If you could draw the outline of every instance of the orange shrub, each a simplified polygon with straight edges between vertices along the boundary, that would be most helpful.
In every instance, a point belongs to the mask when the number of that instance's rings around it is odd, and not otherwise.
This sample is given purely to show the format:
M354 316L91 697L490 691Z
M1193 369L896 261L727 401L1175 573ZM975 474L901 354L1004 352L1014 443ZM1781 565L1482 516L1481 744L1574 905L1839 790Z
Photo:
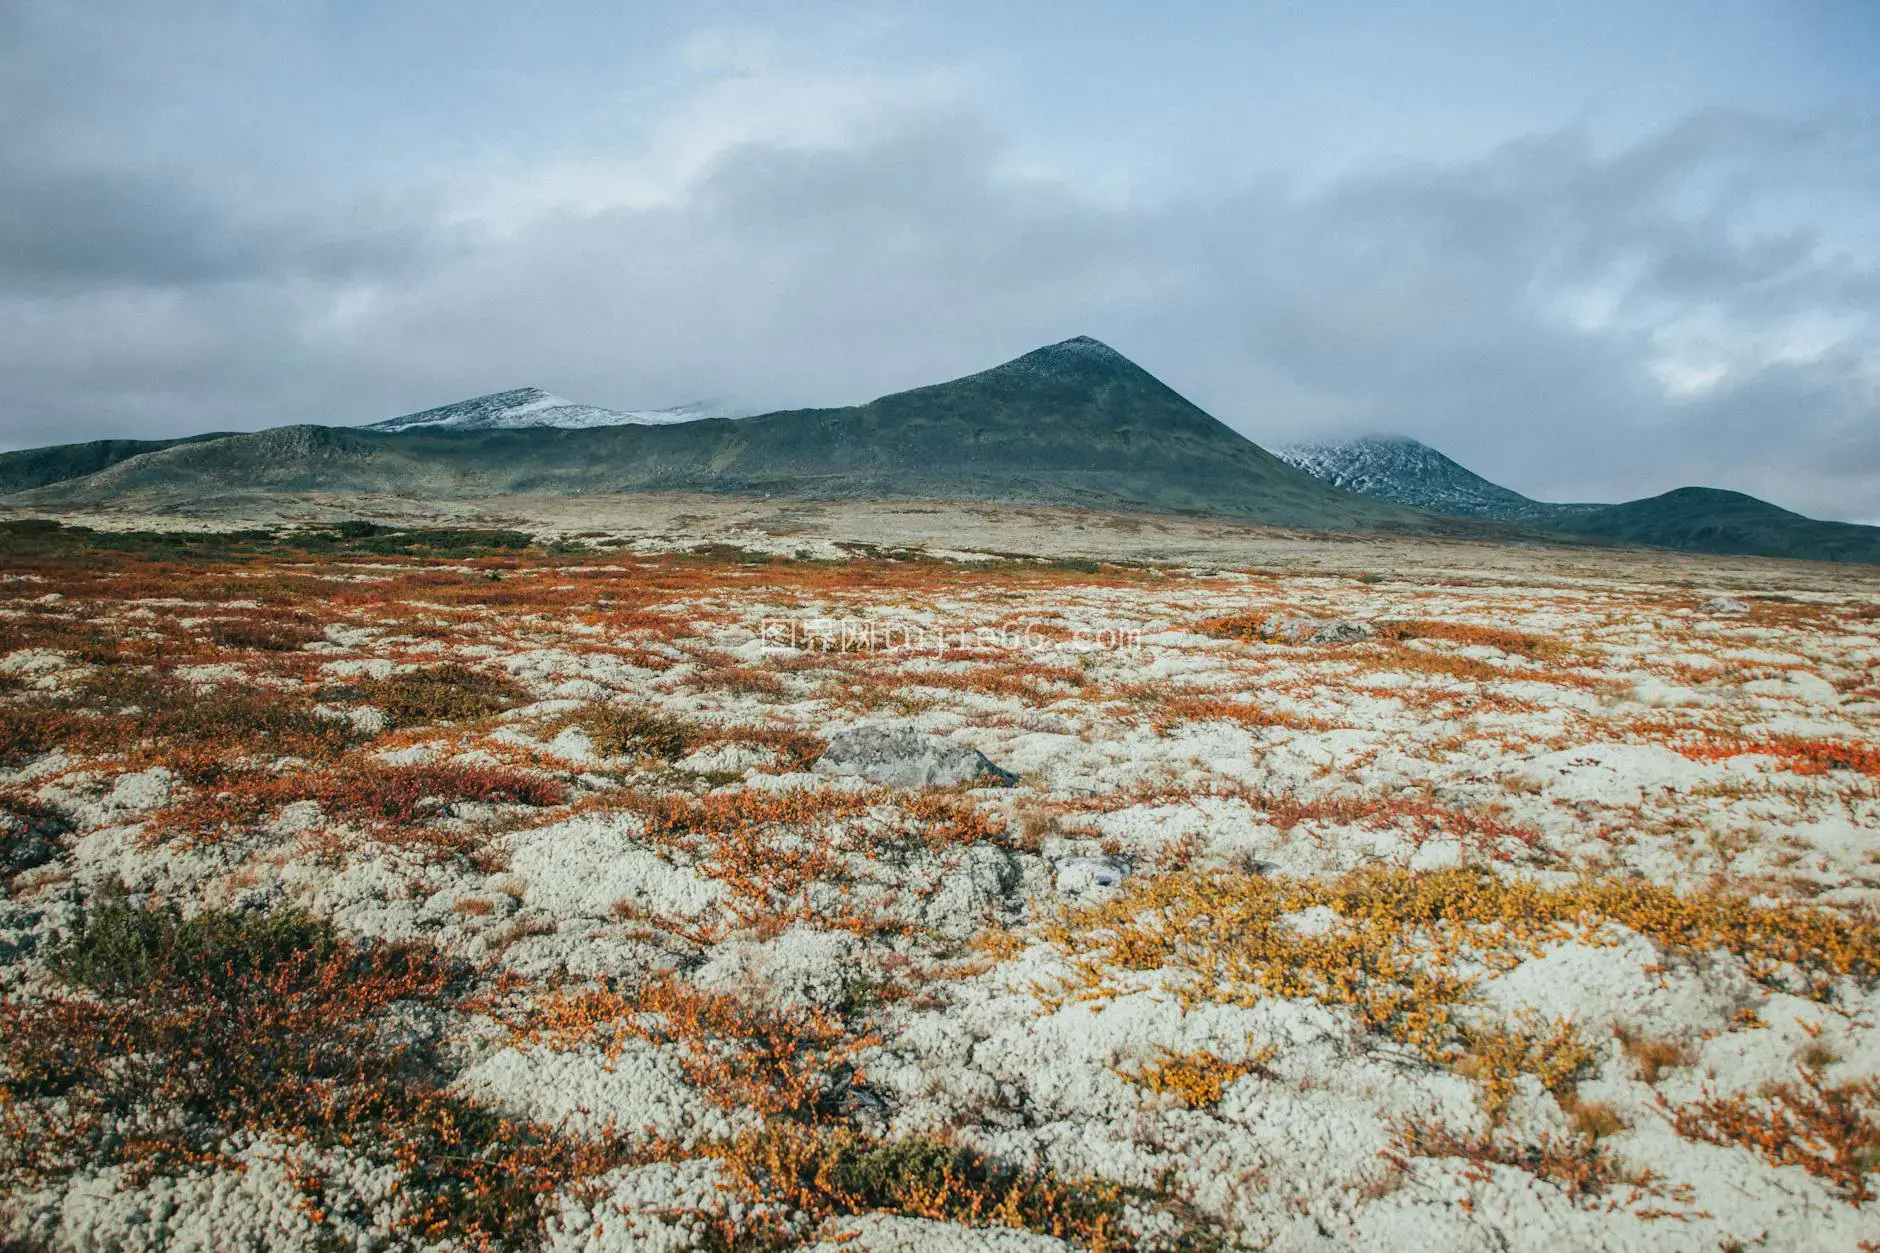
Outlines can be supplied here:
M1749 755L1763 755L1777 758L1789 772L1805 775L1818 775L1834 770L1848 770L1880 779L1880 746L1838 740L1792 736L1752 737L1726 733L1708 733L1699 729L1660 722L1637 723L1633 730L1664 740L1675 751L1691 760L1714 761Z
M1510 629L1450 621L1413 620L1381 620L1373 624L1379 639L1389 642L1400 643L1421 639L1441 640L1458 644L1490 647L1509 654L1539 659L1565 656L1570 650L1559 641Z
M1382 1156L1399 1171L1410 1171L1415 1158L1459 1159L1467 1163L1466 1176L1477 1183L1489 1181L1492 1167L1514 1167L1558 1187L1575 1203L1601 1197L1621 1187L1629 1190L1627 1205L1655 1195L1687 1200L1685 1192L1668 1190L1660 1176L1650 1170L1626 1167L1593 1135L1558 1136L1546 1132L1532 1139L1519 1138L1498 1128L1468 1135L1431 1122L1411 1121L1398 1126L1395 1145Z
M1678 1108L1673 1125L1680 1135L1713 1143L1740 1146L1756 1152L1772 1165L1795 1165L1833 1185L1855 1207L1875 1198L1871 1176L1880 1170L1880 1080L1869 1078L1825 1086L1821 1069L1803 1067L1799 1081L1770 1085L1755 1096L1707 1097Z
M661 977L631 996L600 987L546 994L520 1013L503 1016L521 1046L564 1050L594 1043L617 1057L625 1039L636 1038L676 1048L685 1077L705 1097L727 1108L753 1110L766 1115L804 1112L815 1105L833 1071L876 1040L869 1035L852 1036L838 1017L820 1011L755 1005L726 994L701 990L671 977Z
M1152 703L1151 724L1158 735L1166 735L1175 727L1185 723L1198 723L1217 720L1230 721L1251 730L1273 727L1305 731L1323 731L1339 729L1343 725L1322 717L1301 715L1240 699L1210 695L1165 695Z
M978 1227L1006 1227L1045 1233L1098 1253L1114 1253L1133 1245L1120 1229L1124 1190L1111 1182L1064 1180L1052 1170L1014 1166L939 1138L921 1136L882 1143L847 1128L779 1122L704 1150L726 1166L747 1202L744 1218L722 1218L711 1223L712 1248L784 1247L797 1242L784 1221L754 1203L765 1202L817 1225L833 1220L837 1245L848 1240L839 1223L842 1216L889 1212ZM1226 1247L1226 1236L1201 1219L1190 1206L1163 1203L1169 1229L1157 1247L1198 1250ZM1138 1207L1162 1199L1143 1189L1130 1198Z
M1241 1061L1229 1061L1207 1051L1180 1053L1163 1049L1158 1057L1138 1073L1124 1076L1150 1092L1169 1095L1189 1108L1202 1109L1218 1104L1226 1088L1240 1079L1253 1074L1272 1075L1264 1064L1275 1052L1269 1046L1253 1058Z
M1198 633L1221 639L1230 639L1251 642L1266 640L1269 635L1269 620L1266 614L1243 612L1212 617L1196 622L1191 629Z

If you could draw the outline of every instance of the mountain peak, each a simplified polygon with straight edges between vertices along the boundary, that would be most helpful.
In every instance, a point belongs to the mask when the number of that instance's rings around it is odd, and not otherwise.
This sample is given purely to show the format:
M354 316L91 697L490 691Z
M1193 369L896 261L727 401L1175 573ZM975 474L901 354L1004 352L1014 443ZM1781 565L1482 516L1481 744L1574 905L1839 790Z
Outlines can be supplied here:
M1127 357L1093 337L1080 335L1035 349L980 374L968 377L1031 383L1084 383L1111 378L1121 374L1139 374L1145 379L1151 377Z
M1122 355L1106 344L1090 336L1078 335L1045 347L1042 351L1057 351L1113 357L1123 359Z
M1037 358L1084 366L1121 364L1135 366L1129 359L1106 344L1092 337L1079 335L1035 350L1016 359L1012 364Z

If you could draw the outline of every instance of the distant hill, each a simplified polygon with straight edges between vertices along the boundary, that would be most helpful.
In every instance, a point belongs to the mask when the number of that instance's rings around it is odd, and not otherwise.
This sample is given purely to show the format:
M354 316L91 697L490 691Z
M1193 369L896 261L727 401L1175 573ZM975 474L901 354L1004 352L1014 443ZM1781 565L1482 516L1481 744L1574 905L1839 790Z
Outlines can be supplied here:
M485 396L385 420L354 429L391 432L425 429L436 432L511 429L543 427L578 428L615 425L657 425L740 415L718 406L702 403L657 410L616 411L572 402L537 388L524 388ZM102 440L0 453L0 497L89 475L136 456L182 444L225 437L225 431L171 439L145 440Z
M738 419L709 418L662 425L610 425L585 428L460 429L417 426L397 432L301 426L150 452L80 479L32 491L7 502L55 508L126 498L176 502L211 494L326 490L463 498L515 492L558 493L687 490L825 497L929 497L1197 512L1281 525L1479 532L1417 511L1341 490L1290 467L1201 410L1105 344L1082 336L1040 349L985 372L843 408L788 411Z
M1479 476L1433 448L1404 436L1372 436L1295 445L1277 450L1276 455L1322 481L1383 500L1440 513L1497 520L1548 531L1606 538L1621 542L1700 552L1880 563L1880 528L1812 519L1742 493L1703 487L1685 487L1651 498L1614 505L1538 502Z
M222 438L226 433L208 433L177 439L147 440L101 440L0 453L0 496L86 476L136 456L178 445Z
M533 387L496 393L374 423L360 429L398 433L423 428L435 431L466 431L550 427L574 429L621 425L663 425L715 417L740 416L704 402L664 409L621 411L580 404Z
M1684 487L1653 497L1614 505L1569 518L1560 529L1622 541L1697 551L1849 562L1880 562L1880 527L1812 519L1743 493L1706 487Z

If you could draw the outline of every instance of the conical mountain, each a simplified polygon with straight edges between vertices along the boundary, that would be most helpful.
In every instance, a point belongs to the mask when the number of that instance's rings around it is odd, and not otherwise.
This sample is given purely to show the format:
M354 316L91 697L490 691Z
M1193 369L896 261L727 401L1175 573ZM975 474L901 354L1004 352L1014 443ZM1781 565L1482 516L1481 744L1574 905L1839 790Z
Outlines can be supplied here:
M170 500L227 492L342 491L466 498L516 492L560 494L646 490L718 491L815 497L972 499L1205 513L1283 525L1426 529L1429 516L1339 490L1291 468L1216 420L1119 353L1095 340L1079 336L1026 354L987 371L844 408L788 411L738 419L707 419L662 426L457 430L420 427L399 433L320 427L285 428L144 454L92 475L31 493L31 504L75 504L131 496Z
M1026 447L1031 468L1043 470L1045 448L1067 439L1073 445L1061 451L1073 464L1094 469L1118 468L1116 454L1125 453L1131 462L1144 455L1175 454L1203 445L1250 456L1266 471L1279 465L1274 458L1179 395L1129 359L1096 339L1080 336L1030 352L991 369L954 380L887 396L850 410L828 411L839 420L869 430L892 427L908 435L932 434L965 441L959 452L972 461L986 459L973 449L991 443Z
M977 374L886 396L854 408L786 413L743 421L738 430L768 449L763 458L739 457L737 466L755 485L778 469L775 456L787 457L791 478L821 468L826 477L842 479L842 495L936 496L1093 504L1133 503L1154 508L1216 512L1298 525L1364 525L1368 520L1409 516L1402 511L1383 511L1355 496L1330 490L1281 462L1191 403L1120 353L1091 338L1078 337L1048 346ZM788 448L772 445L772 433L788 436Z

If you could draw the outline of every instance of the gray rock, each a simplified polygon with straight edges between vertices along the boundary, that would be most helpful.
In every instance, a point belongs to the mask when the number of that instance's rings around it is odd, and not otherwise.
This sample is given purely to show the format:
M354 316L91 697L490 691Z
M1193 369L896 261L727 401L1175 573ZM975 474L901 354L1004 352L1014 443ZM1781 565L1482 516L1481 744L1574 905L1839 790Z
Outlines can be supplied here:
M1273 621L1267 629L1268 638L1281 642L1297 644L1337 644L1357 642L1373 638L1375 633L1371 627L1358 621L1346 619L1328 621L1305 617L1285 617Z
M1118 888L1130 872L1130 864L1126 859L1101 856L1074 856L1056 859L1056 886L1059 893L1076 894L1095 888Z
M0 836L0 875L36 868L53 860L58 852L56 845L41 835L30 832L10 837Z
M1750 612L1750 607L1744 602L1725 596L1716 596L1705 601L1700 607L1701 612L1713 614L1741 614Z
M831 1076L829 1086L819 1102L823 1112L836 1114L851 1121L864 1123L871 1129L885 1130L891 1110L889 1102L854 1073L853 1067L844 1065Z
M0 876L44 865L57 857L60 850L59 838L71 831L71 824L56 810L27 808L13 813L0 811Z
M1347 619L1327 622L1314 629L1307 638L1308 642L1316 644L1339 644L1359 642L1371 639L1375 636L1375 630L1365 623Z
M978 751L940 736L909 728L864 726L837 733L813 767L816 773L864 777L878 783L900 786L947 786L965 783L1011 787L1019 776L998 767Z

